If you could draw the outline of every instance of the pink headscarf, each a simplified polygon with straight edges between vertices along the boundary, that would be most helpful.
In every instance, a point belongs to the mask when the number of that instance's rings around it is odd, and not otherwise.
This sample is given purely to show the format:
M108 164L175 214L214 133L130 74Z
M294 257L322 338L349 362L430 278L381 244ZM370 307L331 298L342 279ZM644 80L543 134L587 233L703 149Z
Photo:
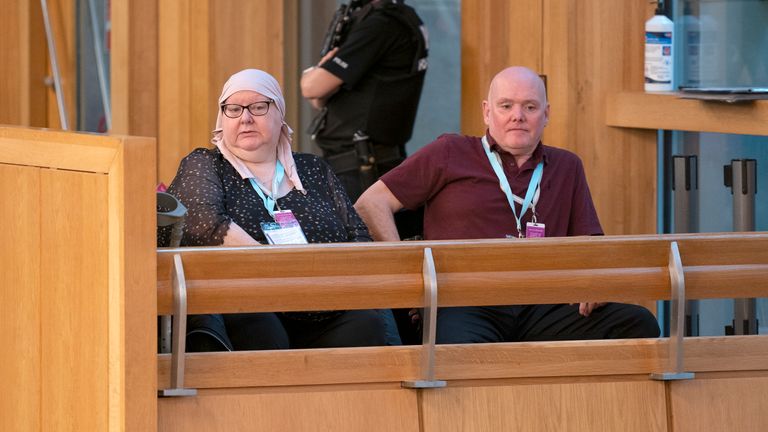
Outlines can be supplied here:
M296 189L300 191L305 192L296 170L291 147L293 130L285 123L285 102L278 82L269 74L263 71L255 69L245 69L231 76L224 86L218 101L220 106L230 96L239 91L245 90L254 91L273 100L281 116L282 125L277 147L277 157L285 169L286 176L290 179ZM243 178L251 178L255 177L243 162L229 150L223 141L222 110L218 109L216 128L212 131L213 135L211 143L215 145Z

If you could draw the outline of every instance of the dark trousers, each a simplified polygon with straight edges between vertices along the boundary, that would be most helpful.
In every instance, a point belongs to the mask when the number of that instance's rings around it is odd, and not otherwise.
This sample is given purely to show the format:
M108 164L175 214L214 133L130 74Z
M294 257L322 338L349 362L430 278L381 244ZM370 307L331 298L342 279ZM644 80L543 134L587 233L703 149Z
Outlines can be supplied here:
M269 350L295 348L344 347L359 346L374 346L390 344L401 344L395 328L394 335L388 333L391 327L395 327L393 317L382 312L389 310L361 310L359 311L346 311L335 317L320 321L308 321L292 319L276 313L255 313L200 315L191 316L189 322L192 329L187 336L187 352L204 352L234 350Z
M572 305L562 304L538 305L442 308L437 311L437 343L446 344L496 342L543 341L634 338L658 337L660 332L656 318L645 308L635 305L616 303L609 303L592 311L587 318L578 313L578 304Z
M227 331L235 350L251 350L301 348L372 346L386 345L386 341L384 324L381 315L375 310L356 310L345 312L335 317L320 321L309 321L293 319L274 313L257 313L224 315Z

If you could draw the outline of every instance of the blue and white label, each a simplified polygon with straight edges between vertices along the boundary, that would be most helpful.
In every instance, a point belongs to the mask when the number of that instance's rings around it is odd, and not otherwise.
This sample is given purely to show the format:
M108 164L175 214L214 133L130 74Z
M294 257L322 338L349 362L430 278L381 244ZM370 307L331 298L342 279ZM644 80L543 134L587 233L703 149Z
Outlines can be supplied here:
M645 69L644 74L646 83L663 84L671 84L672 80L672 32L646 32L645 57Z

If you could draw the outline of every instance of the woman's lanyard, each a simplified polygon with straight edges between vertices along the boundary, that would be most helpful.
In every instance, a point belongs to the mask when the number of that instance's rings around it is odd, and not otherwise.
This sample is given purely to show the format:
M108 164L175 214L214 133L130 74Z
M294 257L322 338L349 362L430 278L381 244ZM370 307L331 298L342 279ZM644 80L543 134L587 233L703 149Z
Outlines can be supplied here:
M501 189L505 194L514 216L519 237L523 238L523 233L521 225L521 219L527 211L529 206L533 205L534 221L535 223L535 206L539 197L539 187L543 172L543 161L538 163L533 173L524 200L513 193L502 167L498 160L491 150L488 142L486 136L482 136L482 141L483 147L491 165L495 173L499 180ZM519 217L515 207L515 202L521 204L521 212Z
M279 186L284 177L284 168L278 159L276 160L275 174L272 181L271 193L270 196L266 196L259 184L253 177L249 178L251 184L262 200L265 208L272 217L274 217L275 209L277 205L276 198Z

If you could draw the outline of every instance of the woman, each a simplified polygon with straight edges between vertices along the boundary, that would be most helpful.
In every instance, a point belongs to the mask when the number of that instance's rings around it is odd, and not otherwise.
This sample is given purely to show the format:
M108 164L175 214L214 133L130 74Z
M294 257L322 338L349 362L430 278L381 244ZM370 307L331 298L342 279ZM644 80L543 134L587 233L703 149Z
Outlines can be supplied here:
M280 243L371 241L368 231L340 184L326 163L316 156L291 152L291 128L284 122L285 104L278 82L269 73L248 68L233 75L225 84L219 100L219 108L212 141L214 149L198 148L184 158L168 192L178 197L188 210L182 246L235 246ZM191 317L187 351L205 351L225 348L240 350L385 345L383 316L375 310L207 315Z

